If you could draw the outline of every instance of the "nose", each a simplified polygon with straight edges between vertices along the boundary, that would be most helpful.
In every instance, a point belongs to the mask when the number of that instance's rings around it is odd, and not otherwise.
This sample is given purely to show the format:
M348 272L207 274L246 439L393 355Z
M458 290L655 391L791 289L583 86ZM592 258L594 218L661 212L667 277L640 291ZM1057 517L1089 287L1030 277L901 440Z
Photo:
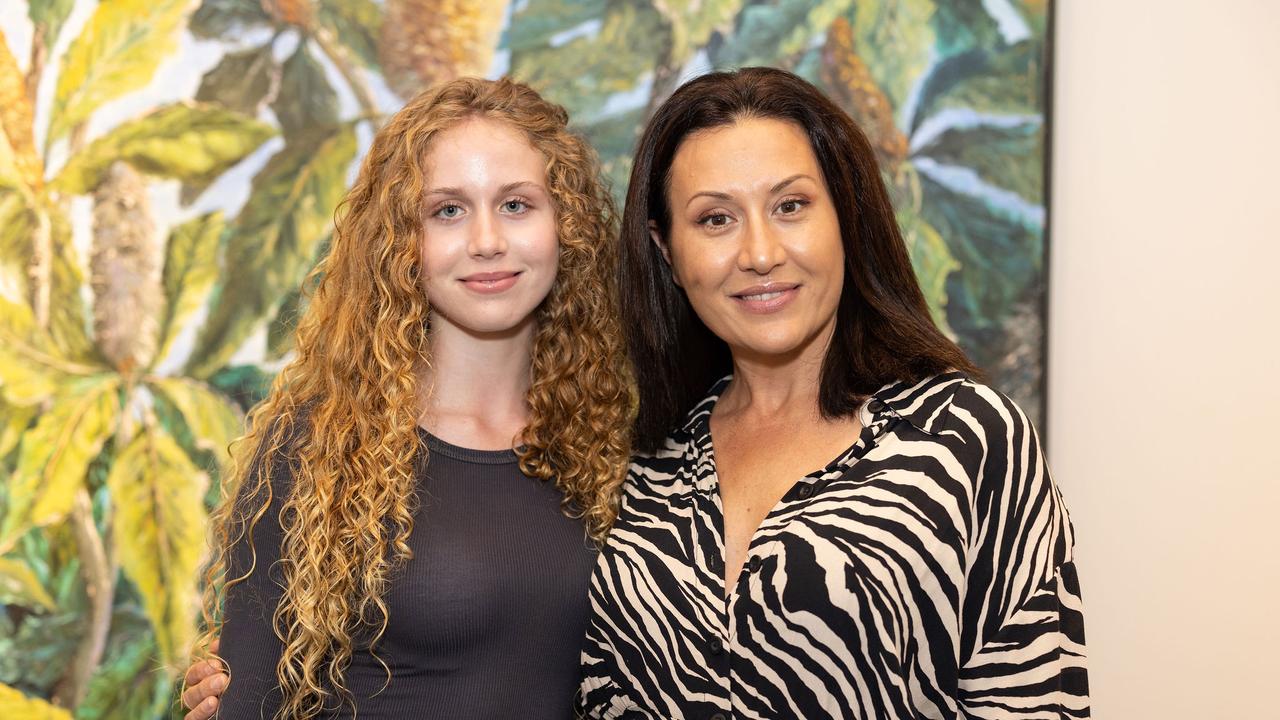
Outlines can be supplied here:
M738 259L739 270L765 275L785 262L786 254L780 238L768 222L761 219L752 218L748 220L741 237L741 244Z
M469 256L480 258L491 258L499 256L505 253L507 249L507 243L501 222L490 212L476 213L475 221L471 223L467 249Z

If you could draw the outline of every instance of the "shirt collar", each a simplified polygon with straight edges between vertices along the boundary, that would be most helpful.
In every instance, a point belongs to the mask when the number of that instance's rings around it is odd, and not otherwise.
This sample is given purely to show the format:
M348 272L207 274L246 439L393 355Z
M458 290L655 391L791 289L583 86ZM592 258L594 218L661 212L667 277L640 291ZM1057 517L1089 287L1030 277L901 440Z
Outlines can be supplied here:
M732 378L732 373L716 381L709 390L707 394L686 416L684 421L677 432L686 438L694 438L701 432L709 432L709 418L712 410L719 397Z
M887 384L873 394L862 410L870 414L872 421L885 413L905 420L914 427L928 434L936 435L944 431L951 417L950 408L955 395L966 379L962 372L952 371L913 381L899 381Z
M915 381L896 381L885 385L872 394L862 409L870 414L870 419L863 417L864 425L869 425L884 413L901 418L923 432L936 435L944 430L950 417L950 407L955 394L966 378L961 372L951 371ZM716 402L732 378L731 373L714 383L705 397L687 415L679 431L685 440L690 440L709 430L709 417Z

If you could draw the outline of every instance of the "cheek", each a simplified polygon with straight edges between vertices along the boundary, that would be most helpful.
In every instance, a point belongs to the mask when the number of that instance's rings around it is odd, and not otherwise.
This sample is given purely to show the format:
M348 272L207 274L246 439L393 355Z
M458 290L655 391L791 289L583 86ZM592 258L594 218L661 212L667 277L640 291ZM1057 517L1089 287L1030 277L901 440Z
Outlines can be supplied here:
M447 272L456 252L453 246L457 244L455 236L446 229L435 228L422 233L419 243L419 256L424 278L428 278L434 275Z
M803 240L795 250L795 256L801 258L808 271L814 275L824 279L826 285L838 294L844 278L845 254L837 220L832 212L828 217L822 218L802 233Z
M560 248L557 225L553 217L546 217L514 227L511 237L514 246L518 246L520 254L529 262L544 266L549 263L557 264Z
M671 265L672 273L678 284L688 292L697 293L721 285L727 274L733 268L735 261L733 255L724 251L730 244L722 242L720 250L714 244L681 241L677 238L673 238L671 249Z

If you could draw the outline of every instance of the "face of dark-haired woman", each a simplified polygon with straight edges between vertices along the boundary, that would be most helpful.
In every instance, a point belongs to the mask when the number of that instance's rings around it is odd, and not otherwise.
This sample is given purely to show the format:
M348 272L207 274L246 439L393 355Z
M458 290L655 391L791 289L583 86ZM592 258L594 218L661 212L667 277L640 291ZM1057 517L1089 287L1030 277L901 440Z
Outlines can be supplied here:
M844 254L836 212L816 157L804 132L795 124L774 119L750 118L692 134L679 146L672 163L668 193L671 225L668 238L652 233L670 263L674 279L685 292L698 317L740 357L781 360L801 354L821 358L833 330L844 277Z

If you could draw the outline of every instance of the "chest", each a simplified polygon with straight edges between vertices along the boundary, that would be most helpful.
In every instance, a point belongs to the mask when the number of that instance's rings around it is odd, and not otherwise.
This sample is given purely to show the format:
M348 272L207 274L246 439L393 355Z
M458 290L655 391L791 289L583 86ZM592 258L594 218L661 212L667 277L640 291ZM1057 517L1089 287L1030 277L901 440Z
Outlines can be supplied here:
M715 480L721 503L726 588L732 588L745 561L754 535L769 515L776 510L786 494L809 476L820 472L839 455L847 451L862 427L855 418L824 423L791 423L763 424L729 420L716 421L714 417L711 424Z
M414 555L395 575L388 594L389 625L386 637L393 654L429 664L428 670L443 671L471 664L485 657L510 657L510 646L523 645L559 654L558 648L577 648L585 628L587 583L597 554L584 533L582 524L564 515L560 507L561 495L553 486L510 472L466 477L431 476L421 485L418 510L409 543Z

